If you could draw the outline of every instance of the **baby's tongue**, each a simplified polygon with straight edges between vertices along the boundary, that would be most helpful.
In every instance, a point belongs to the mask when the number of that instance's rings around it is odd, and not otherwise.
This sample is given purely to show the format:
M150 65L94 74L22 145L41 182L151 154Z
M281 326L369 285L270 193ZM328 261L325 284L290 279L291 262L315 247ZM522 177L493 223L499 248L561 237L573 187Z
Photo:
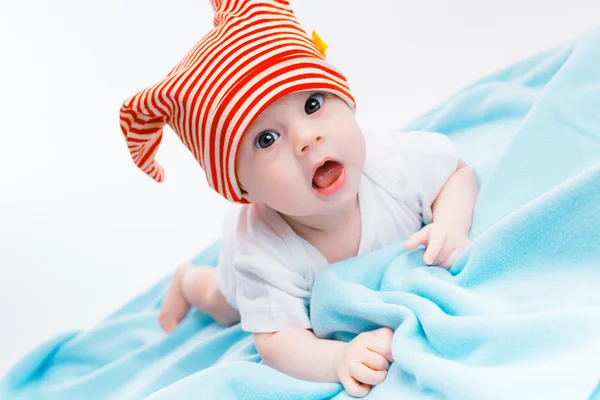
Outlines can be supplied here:
M327 161L321 166L317 169L313 178L313 183L316 187L320 188L324 188L330 186L340 175L342 171L343 166L337 162L331 161Z

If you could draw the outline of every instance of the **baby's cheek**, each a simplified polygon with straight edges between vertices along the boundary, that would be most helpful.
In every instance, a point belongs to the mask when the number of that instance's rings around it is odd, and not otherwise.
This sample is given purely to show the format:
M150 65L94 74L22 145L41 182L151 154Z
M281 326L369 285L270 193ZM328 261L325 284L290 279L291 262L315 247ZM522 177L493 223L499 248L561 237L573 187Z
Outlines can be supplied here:
M276 178L266 182L269 186L269 190L270 206L278 211L292 215L305 214L309 205L310 199L312 192L312 186L306 180L299 177L294 173L284 174L282 170Z

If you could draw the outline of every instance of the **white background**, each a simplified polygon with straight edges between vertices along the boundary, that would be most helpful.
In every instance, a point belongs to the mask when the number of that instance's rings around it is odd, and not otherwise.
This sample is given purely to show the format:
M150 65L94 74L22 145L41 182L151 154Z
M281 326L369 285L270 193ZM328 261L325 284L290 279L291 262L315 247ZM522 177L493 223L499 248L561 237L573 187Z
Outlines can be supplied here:
M221 219L229 204L208 188L201 170L173 133L168 130L157 158L166 169L166 181L159 186L134 167L119 129L118 112L122 100L163 77L185 52L212 27L212 11L208 0L1 1L0 6L0 171L0 377L17 360L42 341L64 331L90 327L218 238ZM395 128L420 115L463 86L506 65L563 42L600 25L600 3L595 0L506 0L493 2L478 0L429 0L409 1L387 0L292 0L292 4L305 30L316 29L329 46L328 59L346 73L358 104L358 120L367 128Z

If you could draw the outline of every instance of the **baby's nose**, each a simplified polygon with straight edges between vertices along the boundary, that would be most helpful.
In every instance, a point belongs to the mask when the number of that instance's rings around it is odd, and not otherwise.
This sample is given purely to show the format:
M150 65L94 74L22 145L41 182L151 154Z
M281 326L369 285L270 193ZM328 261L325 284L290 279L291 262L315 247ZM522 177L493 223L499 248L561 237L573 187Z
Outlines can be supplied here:
M323 140L323 136L315 134L305 134L300 136L297 140L295 144L295 156L301 156L308 152L315 144Z

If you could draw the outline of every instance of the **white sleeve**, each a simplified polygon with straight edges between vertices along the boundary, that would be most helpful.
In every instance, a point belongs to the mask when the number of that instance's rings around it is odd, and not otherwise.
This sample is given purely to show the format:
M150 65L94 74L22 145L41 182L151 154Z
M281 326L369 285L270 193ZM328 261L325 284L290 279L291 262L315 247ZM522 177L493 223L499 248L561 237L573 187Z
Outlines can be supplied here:
M242 329L249 332L274 332L286 328L311 328L309 314L310 288L304 275L305 273L294 261L293 251L282 232L275 230L259 207L248 207L243 210L238 222L237 235L238 246L233 261L235 288L235 302L241 317Z
M395 147L401 161L405 164L407 177L421 198L422 213L423 219L426 224L431 222L432 218L431 206L446 182L456 170L459 160L459 155L454 145L448 137L439 133L419 131L396 134Z
M249 332L275 332L287 328L297 328L310 329L311 325L309 317L309 303L305 298L292 295L275 283L269 282L262 276L253 272L256 261L263 263L269 262L269 258L263 255L252 260L247 257L240 257L236 262L237 266L236 283L237 290L236 299L241 318L242 330ZM262 263L260 270L269 269L268 265ZM273 268L279 270L280 265ZM286 277L279 277L280 280ZM241 264L245 265L240 268Z
M235 301L235 278L233 260L237 250L237 245L236 234L238 221L240 210L240 206L234 205L226 214L223 221L221 234L219 255L217 264L216 277L216 282L217 286L230 305L236 308Z

